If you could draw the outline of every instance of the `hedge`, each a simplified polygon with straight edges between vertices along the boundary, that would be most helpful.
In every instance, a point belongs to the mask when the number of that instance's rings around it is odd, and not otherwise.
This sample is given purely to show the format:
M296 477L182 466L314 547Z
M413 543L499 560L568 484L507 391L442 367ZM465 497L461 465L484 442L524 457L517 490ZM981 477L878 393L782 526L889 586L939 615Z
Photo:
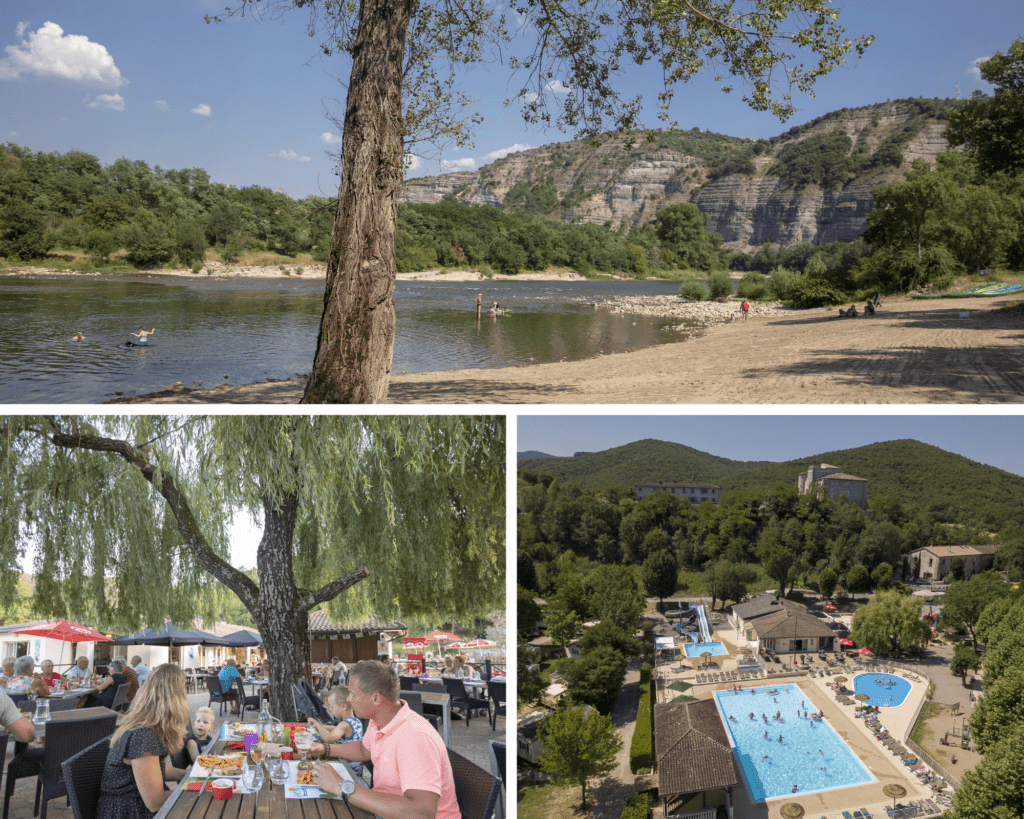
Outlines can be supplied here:
M647 819L649 814L648 807L648 800L646 794L636 793L628 797L624 805L621 815L621 819Z
M641 769L653 769L653 740L651 706L651 667L645 663L641 668L640 685L640 697L635 727L630 748L630 764L631 772L635 774Z

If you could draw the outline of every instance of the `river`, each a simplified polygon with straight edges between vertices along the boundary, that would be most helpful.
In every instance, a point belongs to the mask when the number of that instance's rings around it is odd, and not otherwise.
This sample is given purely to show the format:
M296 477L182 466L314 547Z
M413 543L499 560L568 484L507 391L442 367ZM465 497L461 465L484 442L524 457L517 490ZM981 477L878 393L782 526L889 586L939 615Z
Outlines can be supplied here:
M251 383L295 378L310 371L323 298L323 279L187 278L153 275L87 277L70 276L0 277L0 403L97 403L114 397L158 391L179 381L185 387ZM679 337L667 329L672 320L610 313L585 304L586 299L678 293L678 284L662 282L432 282L398 281L395 293L397 326L393 373L510 366L586 358L674 341ZM509 315L476 319L474 298L482 291L485 306L496 300L511 311ZM147 347L124 346L141 324L156 331ZM84 333L84 342L70 341L75 332Z

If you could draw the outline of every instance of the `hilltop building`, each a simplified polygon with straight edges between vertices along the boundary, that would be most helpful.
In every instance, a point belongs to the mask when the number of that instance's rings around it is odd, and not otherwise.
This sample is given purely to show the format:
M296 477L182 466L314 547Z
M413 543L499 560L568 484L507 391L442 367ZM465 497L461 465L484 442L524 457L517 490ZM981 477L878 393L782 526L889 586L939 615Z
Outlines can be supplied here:
M838 501L840 497L844 496L851 502L857 504L862 510L867 511L867 480L862 478L843 473L839 467L822 463L819 467L810 467L805 473L801 473L798 477L798 483L799 495L808 494L819 486L827 497L834 501Z
M985 571L993 566L995 552L1000 547L995 544L975 545L928 546L909 553L911 561L920 559L919 577L928 580L940 580L950 573L952 560L959 557L964 560L964 580L968 579L974 574Z
M637 485L635 491L635 499L639 501L656 492L669 492L674 495L688 499L694 504L699 504L705 501L711 501L714 505L718 504L721 488L712 484L684 483L662 483L648 483Z

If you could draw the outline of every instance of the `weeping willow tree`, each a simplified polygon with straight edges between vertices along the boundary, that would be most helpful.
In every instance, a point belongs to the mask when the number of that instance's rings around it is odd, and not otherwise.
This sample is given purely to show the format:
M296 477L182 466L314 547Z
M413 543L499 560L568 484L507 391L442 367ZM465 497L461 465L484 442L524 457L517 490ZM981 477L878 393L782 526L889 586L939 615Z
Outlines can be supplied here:
M237 595L258 625L271 665L270 703L275 714L294 717L289 686L291 673L304 670L309 660L308 612L325 603L335 620L359 619L372 612L382 617L470 618L504 605L505 422L496 416L145 416L8 417L3 420L0 500L0 606L12 603L21 561L31 554L35 579L35 607L43 616L67 616L125 631L201 616L212 617L225 586ZM246 514L262 526L255 580L229 562L228 524Z

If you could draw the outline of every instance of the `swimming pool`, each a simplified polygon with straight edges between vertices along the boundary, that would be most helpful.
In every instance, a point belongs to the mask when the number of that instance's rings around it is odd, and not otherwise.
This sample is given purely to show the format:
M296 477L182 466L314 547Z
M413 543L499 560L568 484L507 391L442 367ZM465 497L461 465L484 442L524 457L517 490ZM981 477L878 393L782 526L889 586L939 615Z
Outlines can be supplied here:
M731 739L747 790L753 803L791 795L794 783L802 794L874 782L875 778L828 723L801 717L805 709L809 715L814 707L796 685L781 685L741 690L738 694L731 691L716 691L714 697ZM775 713L781 713L781 721L773 718Z
M723 644L719 642L710 642L708 643L698 643L685 646L686 655L689 657L698 657L704 653L709 653L713 655L724 655L728 653Z
M854 688L855 694L863 694L868 696L867 704L882 707L893 707L901 705L905 700L912 687L910 682L898 676L890 674L866 673L857 675L854 679Z

